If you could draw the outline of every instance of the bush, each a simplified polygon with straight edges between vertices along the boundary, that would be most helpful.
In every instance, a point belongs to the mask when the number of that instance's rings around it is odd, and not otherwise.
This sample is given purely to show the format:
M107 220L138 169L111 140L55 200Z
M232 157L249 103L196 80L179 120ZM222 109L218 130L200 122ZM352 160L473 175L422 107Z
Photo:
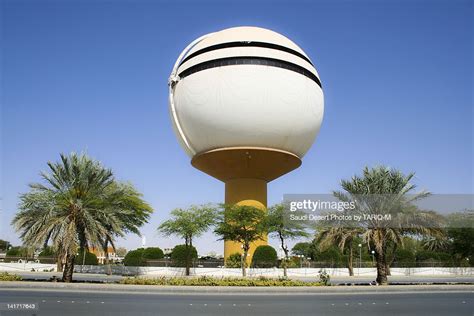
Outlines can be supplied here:
M194 246L190 247L186 247L186 245L178 245L173 248L173 249L171 253L171 257L173 264L173 266L178 267L185 267L186 265L186 260L189 250L189 257L191 261L191 262L196 259L197 259L197 251L195 247Z
M11 274L7 272L1 272L0 275L0 281L21 281L22 279L22 277L15 274Z
M39 253L38 257L45 257L49 258L51 257L55 257L56 255L52 247L48 246L45 246L42 251Z
M124 265L127 266L144 266L145 264L145 259L143 258L144 248L137 248L139 249L129 251L126 255L123 261Z
M412 264L415 262L415 254L411 251L407 249L397 249L395 253L395 255L394 262L405 266Z
M76 256L74 262L75 265L83 265L81 264L90 265L98 265L98 260L96 255L87 251L86 251L85 255L85 259L83 255L85 253L81 250Z
M277 263L278 259L276 250L272 247L268 245L262 245L257 247L254 253L252 258L252 262L251 266L253 267L260 268L269 268L277 266Z
M292 254L296 256L302 255L306 257L311 257L312 252L311 254L312 249L311 248L312 244L308 242L299 242L294 245L291 251Z
M343 254L341 253L340 249L336 246L332 246L327 249L323 251L316 251L314 255L315 257L314 259L315 261L324 265L327 267L345 267L346 265L346 261Z
M162 250L158 247L147 247L149 248L145 248L142 255L144 259L155 260L161 259L164 258L164 254Z
M329 286L330 284L330 276L323 268L321 271L320 269L318 273L319 275L320 282L322 285Z
M320 282L307 282L298 280L294 280L282 278L276 279L262 277L256 278L235 278L229 277L217 278L204 276L202 277L192 278L174 277L144 278L137 277L133 278L125 278L120 281L121 284L149 285L186 286L319 286L324 285Z
M24 247L16 246L14 247L13 247L6 252L6 258L10 258L17 259L28 257L28 249Z
M237 252L230 255L225 261L225 267L228 268L241 268L241 254Z
M123 262L125 266L146 266L146 260L156 260L164 258L164 254L162 250L158 247L149 247L147 248L140 248L133 250L129 251L125 256Z

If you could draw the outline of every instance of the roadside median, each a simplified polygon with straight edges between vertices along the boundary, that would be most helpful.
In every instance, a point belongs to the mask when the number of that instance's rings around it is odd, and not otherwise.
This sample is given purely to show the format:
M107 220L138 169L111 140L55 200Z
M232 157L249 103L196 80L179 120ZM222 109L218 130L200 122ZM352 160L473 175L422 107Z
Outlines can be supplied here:
M388 293L433 292L470 292L474 293L474 285L408 285L386 286L312 286L287 287L275 286L261 287L239 286L184 286L138 285L116 284L105 284L45 282L9 281L11 282L0 282L0 289L19 290L25 289L43 291L68 291L75 292L79 291L92 292L108 292L115 293L120 292L124 293L131 292L135 293L139 292L145 294L195 294L224 293L233 294L237 293L242 295L249 294L314 294L316 295L354 293L360 294L375 293Z

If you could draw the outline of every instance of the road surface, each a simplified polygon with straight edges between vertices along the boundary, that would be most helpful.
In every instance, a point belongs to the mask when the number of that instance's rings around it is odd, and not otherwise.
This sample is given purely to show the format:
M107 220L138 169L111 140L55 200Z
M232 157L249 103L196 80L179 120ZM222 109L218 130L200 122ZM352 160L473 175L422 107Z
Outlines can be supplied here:
M406 292L394 291L376 291L332 292L328 287L328 293L247 293L243 292L229 293L185 293L116 292L73 289L62 289L0 288L0 316L21 315L115 315L246 315L372 315L427 315L431 316L444 315L460 315L472 316L474 311L473 299L474 295L474 287L465 290L415 291ZM5 303L37 304L38 310L22 311L5 311Z

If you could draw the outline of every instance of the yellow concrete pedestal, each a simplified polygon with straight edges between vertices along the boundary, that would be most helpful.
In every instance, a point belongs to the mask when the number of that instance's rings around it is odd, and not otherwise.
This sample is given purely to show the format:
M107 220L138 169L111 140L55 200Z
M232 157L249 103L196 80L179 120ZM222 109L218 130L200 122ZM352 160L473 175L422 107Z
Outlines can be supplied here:
M267 183L299 167L302 164L300 158L293 154L282 150L267 148L251 147L234 147L230 148L221 148L198 154L192 158L191 164L196 168L224 182L225 184L225 203L253 206L266 211L267 201ZM224 247L224 256L226 260L232 254L237 252L242 253L241 245L230 241L226 241ZM251 246L247 262L251 264L252 256L257 246L267 244L267 238L264 240L255 242Z
M264 212L266 212L267 200L267 182L264 180L243 178L245 179L233 179L225 182L225 203L230 205L232 204L252 206L260 209ZM231 241L225 241L224 246L224 258L226 259L231 255L235 253L242 253L241 244ZM256 248L261 245L267 245L267 237L265 236L264 240L259 240L251 244L247 259L248 266L250 265L253 254Z

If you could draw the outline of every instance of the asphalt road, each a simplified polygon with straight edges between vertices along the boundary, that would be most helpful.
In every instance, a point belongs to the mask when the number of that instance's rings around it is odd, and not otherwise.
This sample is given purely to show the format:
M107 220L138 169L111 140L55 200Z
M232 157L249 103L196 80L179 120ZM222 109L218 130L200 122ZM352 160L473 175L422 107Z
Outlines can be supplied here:
M86 291L74 289L55 290L43 289L0 289L0 316L21 315L172 315L326 315L426 315L432 316L443 315L465 315L472 316L474 312L474 294L472 290L456 291L411 292L407 293L393 292L310 293L306 294L296 293L209 293L205 294L181 293L172 294L129 292L127 293ZM27 311L5 311L5 303L34 303L39 309Z
M474 276L389 276L389 281L393 284L406 284L429 283L474 283ZM73 279L77 281L111 283L120 281L123 277L118 275L113 275L109 276L104 274L96 274L74 273ZM334 285L343 284L368 284L375 280L375 276L357 276L351 277L346 276L342 277L332 277L330 282ZM59 278L62 278L62 273L52 272L36 272L20 271L14 273L22 276L25 280L49 280L53 275ZM315 278L299 277L297 279L305 281L315 281ZM151 275L147 277L154 277Z

